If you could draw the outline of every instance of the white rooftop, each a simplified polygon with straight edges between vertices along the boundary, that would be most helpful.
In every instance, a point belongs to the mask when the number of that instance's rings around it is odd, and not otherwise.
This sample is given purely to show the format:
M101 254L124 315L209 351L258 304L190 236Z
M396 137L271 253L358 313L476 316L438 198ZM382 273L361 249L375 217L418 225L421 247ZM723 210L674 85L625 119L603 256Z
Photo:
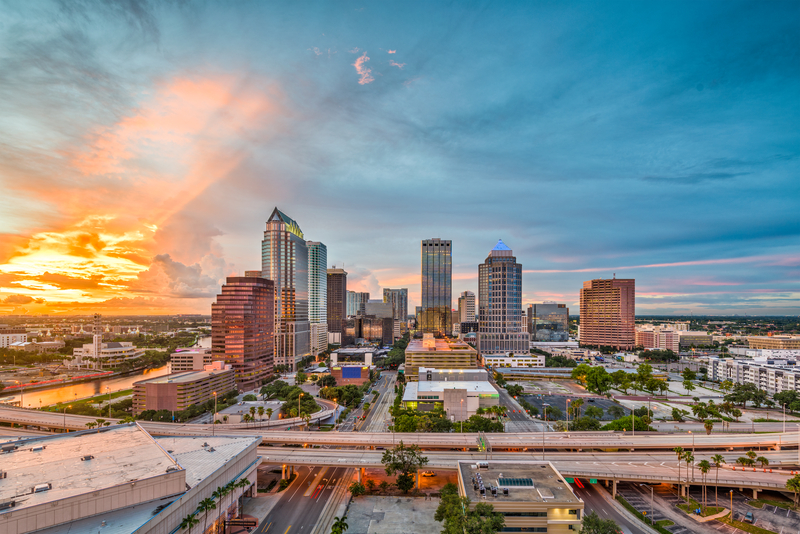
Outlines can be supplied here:
M467 390L467 394L493 394L497 396L498 392L488 381L425 381L421 382L409 382L404 390L403 401L415 401L420 394L443 392L446 389L452 389Z

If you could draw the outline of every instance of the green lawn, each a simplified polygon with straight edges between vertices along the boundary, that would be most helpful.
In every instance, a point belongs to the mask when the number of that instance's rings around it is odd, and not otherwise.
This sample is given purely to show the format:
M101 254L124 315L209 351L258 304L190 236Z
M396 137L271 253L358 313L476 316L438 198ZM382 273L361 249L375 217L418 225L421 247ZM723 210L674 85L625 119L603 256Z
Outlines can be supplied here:
M675 523L670 520L666 519L658 521L655 524L661 527L668 527L674 525L674 524Z
M731 521L728 515L725 517L717 520L719 521L732 526L741 530L748 532L752 534L777 534L776 532L746 523L739 521Z
M73 406L104 403L108 401L109 395L107 394L102 394L96 396L71 402L60 403L46 407L45 410L50 411L63 411L64 407L69 406ZM132 388L127 390L123 390L111 393L110 396L112 400L116 398L129 396L133 394Z
M792 503L788 501L782 501L768 500L759 499L748 501L748 504L754 507L758 508L762 508L765 504L779 507L785 509L792 509L793 507Z
M698 502L693 499L692 498L688 504L680 504L676 506L689 515L693 515L695 510L699 508L702 508ZM717 514L725 509L722 507L708 506L701 514L702 517L706 517Z

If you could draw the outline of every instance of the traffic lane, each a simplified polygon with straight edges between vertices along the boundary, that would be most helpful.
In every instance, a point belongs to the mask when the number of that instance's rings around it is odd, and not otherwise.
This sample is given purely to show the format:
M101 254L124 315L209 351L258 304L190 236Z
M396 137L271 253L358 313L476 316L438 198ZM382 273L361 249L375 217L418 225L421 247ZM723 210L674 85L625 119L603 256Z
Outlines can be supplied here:
M300 477L285 491L283 496L255 532L259 534L285 534L295 532L308 533L317 523L323 509L333 493L333 489L340 484L347 468L329 468L318 484L323 488L311 488L311 493L307 498L304 494L310 488L309 483L313 481L322 468L315 468L304 478Z
M590 483L585 479L581 479L584 489L579 488L574 484L571 485L576 495L584 501L585 505L584 514L594 511L602 518L607 519L611 519L617 523L624 534L649 534L638 523L634 523L630 521L617 510L612 503L608 502L599 492L603 490Z
M506 416L512 421L525 421L529 419L525 413L520 413L520 408L510 395L503 388L498 388L499 392L501 406L502 405L507 408Z

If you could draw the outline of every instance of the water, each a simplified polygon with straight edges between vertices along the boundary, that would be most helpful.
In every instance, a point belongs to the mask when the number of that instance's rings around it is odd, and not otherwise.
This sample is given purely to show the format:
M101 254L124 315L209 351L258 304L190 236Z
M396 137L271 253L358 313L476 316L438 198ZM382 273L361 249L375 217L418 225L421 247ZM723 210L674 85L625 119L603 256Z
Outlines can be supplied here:
M3 396L4 400L12 399L19 400L21 396L25 408L37 408L63 402L69 402L111 392L112 393L122 390L131 389L134 382L148 378L152 378L168 374L168 365L158 368L123 377L118 377L62 386L56 386L52 388L26 391L21 393L17 392L9 396Z
M211 336L204 336L206 337L201 337L196 345L197 347L204 348L211 348Z

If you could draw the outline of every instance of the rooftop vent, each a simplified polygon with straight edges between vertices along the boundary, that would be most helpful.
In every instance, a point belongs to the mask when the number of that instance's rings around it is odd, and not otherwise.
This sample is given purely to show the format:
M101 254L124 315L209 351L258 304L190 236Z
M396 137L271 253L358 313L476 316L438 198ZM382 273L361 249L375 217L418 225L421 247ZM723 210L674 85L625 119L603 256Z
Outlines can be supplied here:
M3 453L8 453L12 452L16 450L17 446L13 444L5 444L0 447L0 451Z
M0 502L0 511L6 510L12 508L16 506L16 501L11 500L13 501Z
M33 487L32 493L38 493L48 491L52 489L52 485L50 483L46 483L44 484L39 484Z
M210 445L206 442L204 442L202 446L204 447L204 448L209 446Z
M179 467L175 466L170 466L166 471L167 473L175 471L179 471L180 469Z
M216 449L214 447L210 447L208 450L208 452L215 452Z
M82 457L81 456L81 461L88 461L94 459L94 456L92 455L87 455Z
M36 452L43 451L45 448L45 446L41 445L37 445L39 446L35 446L30 449L32 452Z

